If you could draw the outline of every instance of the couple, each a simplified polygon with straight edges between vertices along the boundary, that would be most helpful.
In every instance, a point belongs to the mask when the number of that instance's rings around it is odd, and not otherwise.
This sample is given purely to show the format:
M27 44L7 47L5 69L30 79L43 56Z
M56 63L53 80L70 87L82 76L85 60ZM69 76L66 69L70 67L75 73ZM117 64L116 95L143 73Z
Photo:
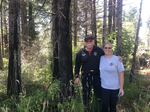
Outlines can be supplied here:
M81 67L81 80L83 92L83 103L85 107L88 111L89 104L89 100L91 91L92 86L93 88L95 97L103 99L102 100L102 112L116 112L116 106L118 98L118 96L123 96L124 94L123 85L124 87L124 67L118 56L113 55L112 48L112 44L110 43L106 43L103 47L103 49L100 48L95 46L95 41L93 36L89 35L84 39L85 43L85 47L78 52L76 56L75 65L75 72L76 78L74 83L77 84L81 83L80 82L80 75L79 77L80 69Z

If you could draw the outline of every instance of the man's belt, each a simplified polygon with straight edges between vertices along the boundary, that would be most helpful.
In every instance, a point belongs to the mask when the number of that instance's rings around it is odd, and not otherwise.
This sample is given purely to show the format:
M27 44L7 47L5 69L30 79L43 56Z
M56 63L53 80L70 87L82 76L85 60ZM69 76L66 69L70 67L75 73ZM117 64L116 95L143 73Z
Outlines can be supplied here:
M95 75L99 75L99 72L97 71L91 70L87 70L89 71L82 71L82 74L86 74Z

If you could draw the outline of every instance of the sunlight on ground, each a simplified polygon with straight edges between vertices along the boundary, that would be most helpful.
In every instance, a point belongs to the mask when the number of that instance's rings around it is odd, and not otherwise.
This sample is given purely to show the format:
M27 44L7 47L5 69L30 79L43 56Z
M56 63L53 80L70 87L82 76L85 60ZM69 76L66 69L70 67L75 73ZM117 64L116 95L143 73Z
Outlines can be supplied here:
M142 75L149 75L150 77L150 69L144 69L142 70L138 70L138 72Z

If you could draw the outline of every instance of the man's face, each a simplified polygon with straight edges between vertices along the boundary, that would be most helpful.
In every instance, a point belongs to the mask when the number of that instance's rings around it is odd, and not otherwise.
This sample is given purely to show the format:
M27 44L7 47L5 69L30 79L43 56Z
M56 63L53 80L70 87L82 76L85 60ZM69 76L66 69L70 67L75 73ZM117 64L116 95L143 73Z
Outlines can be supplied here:
M94 44L95 43L93 39L88 39L90 40L85 41L85 47L89 49L92 48L93 48Z

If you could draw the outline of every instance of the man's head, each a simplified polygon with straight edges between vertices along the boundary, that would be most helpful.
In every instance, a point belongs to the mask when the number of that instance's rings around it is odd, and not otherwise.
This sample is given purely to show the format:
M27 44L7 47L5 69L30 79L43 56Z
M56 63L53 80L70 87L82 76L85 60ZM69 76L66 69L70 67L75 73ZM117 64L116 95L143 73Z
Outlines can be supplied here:
M92 35L89 35L84 39L85 43L85 47L88 49L94 48L93 47L95 44L95 39Z

